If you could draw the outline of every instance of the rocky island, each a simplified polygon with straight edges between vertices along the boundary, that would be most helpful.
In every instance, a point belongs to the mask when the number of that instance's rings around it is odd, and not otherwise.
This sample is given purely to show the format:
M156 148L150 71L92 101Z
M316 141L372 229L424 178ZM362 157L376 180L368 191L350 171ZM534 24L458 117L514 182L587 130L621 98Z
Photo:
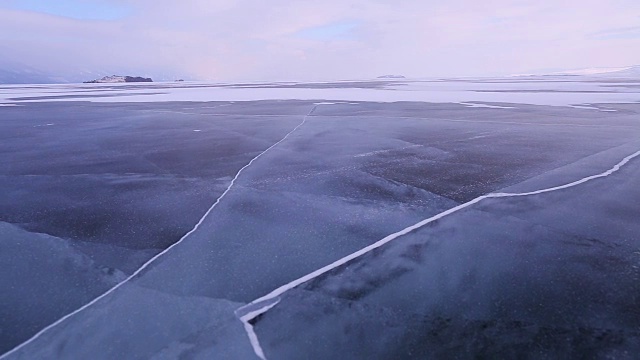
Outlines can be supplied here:
M93 80L89 81L85 81L84 83L121 83L144 82L153 82L152 78L137 77L133 76L123 76L114 75L110 76L106 76L100 79Z

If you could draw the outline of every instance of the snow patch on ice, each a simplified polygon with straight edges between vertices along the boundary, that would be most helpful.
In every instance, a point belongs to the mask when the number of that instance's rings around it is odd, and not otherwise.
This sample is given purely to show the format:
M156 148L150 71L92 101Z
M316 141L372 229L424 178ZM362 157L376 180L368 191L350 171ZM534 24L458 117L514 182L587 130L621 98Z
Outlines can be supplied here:
M475 103L461 102L457 104L460 104L466 106L464 107L477 108L482 108L501 109L514 109L515 107L500 106L496 105L492 105L480 103Z
M596 110L604 112L615 112L618 110L612 109L607 109L593 106L589 105L571 105L569 106L576 109L595 110Z
M0 89L0 103L63 101L122 102L157 102L180 101L194 102L223 101L290 100L316 101L326 99L318 104L361 102L391 102L408 101L438 103L465 103L465 106L482 107L495 106L486 104L496 103L527 104L549 106L568 106L578 104L617 103L638 103L640 97L637 90L612 91L606 82L582 81L520 81L501 79L494 81L471 80L465 81L418 81L393 85L382 89L338 87L332 88L300 88L256 87L244 88L232 87L232 84L196 83L185 85L150 84L123 87L118 84L100 85L85 87L74 85L11 86Z

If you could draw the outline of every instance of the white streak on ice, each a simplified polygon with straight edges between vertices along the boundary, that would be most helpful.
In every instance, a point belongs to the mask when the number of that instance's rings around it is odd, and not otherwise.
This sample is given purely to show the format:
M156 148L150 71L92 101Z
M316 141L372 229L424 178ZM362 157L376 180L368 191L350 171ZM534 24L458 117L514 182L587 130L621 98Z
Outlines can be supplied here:
M406 147L388 149L373 151L359 154L352 156L356 158L362 157L366 157L389 152L400 151L412 148L421 147L425 145L416 144L415 145L405 146Z
M570 107L577 109L596 110L603 112L617 112L617 110L613 109L600 108L598 107L587 105L571 105Z
M284 285L240 308L236 312L245 325L245 328L251 340L252 345L257 356L265 360L264 352L260 345L256 334L249 321L260 315L265 313L279 303L282 294L325 273L345 264L357 258L398 238L444 217L475 204L487 198L499 198L529 196L551 192L573 187L598 178L606 177L616 172L633 158L640 156L640 150L623 159L610 169L602 173L586 177L576 181L562 185L529 192L517 193L492 193L480 196L466 203L457 206L431 217L426 219L390 235L372 244L338 260L313 272ZM263 307L259 307L259 303L267 303Z
M501 106L478 103L474 103L460 102L458 104L466 106L464 107L477 108L482 108L501 109L513 109L516 107Z
M197 230L211 212L229 192L242 172L251 165L258 159L266 153L284 141L299 128L304 125L308 118L319 105L315 105L304 117L301 122L281 139L263 151L253 158L237 172L231 182L222 194L218 197L214 203L200 219L194 227L176 242L161 252L154 256L128 277L101 295L74 311L62 317L53 323L47 326L26 341L4 354L0 355L0 360L5 358L11 355L37 339L51 329L62 323L66 320L81 312L95 304L137 276L159 258L170 251L184 241L186 238Z
M192 107L188 107L182 108L186 110L191 110L208 109L212 109L221 107L230 106L233 102L228 103L230 104L225 104L213 106Z

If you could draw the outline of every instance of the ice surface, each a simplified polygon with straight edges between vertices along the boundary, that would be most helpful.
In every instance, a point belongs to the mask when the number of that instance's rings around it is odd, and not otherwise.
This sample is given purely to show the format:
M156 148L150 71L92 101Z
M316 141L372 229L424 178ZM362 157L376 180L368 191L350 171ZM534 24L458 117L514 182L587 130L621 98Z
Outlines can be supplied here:
M407 358L511 354L518 358L544 347L547 354L583 355L588 349L602 355L623 357L637 350L637 279L635 208L635 158L611 176L552 192L514 199L483 199L413 231L408 230L374 251L358 251L413 224L491 192L527 192L559 186L604 171L639 148L637 89L630 83L596 81L481 81L317 83L313 84L174 84L0 88L1 97L24 106L3 108L2 156L0 214L24 229L103 230L65 237L73 253L98 267L108 263L130 275L140 263L180 238L226 189L230 190L195 230L121 286L36 336L8 357L39 358L124 358L256 358L244 326L252 326L267 358L332 357ZM266 303L243 306L276 289L284 289ZM13 347L43 327L46 322L9 341ZM113 214L80 222L86 209ZM262 101L214 102L210 100L278 99ZM333 263L350 254L357 254L343 263ZM39 148L25 149L23 145L36 142ZM164 226L184 233L160 231Z
M268 357L288 359L307 347L308 335L318 340L309 358L327 358L339 353L365 354L374 349L366 358L386 358L390 357L419 358L428 354L437 357L473 358L479 354L492 357L507 354L522 356L544 343L544 356L584 357L593 355L629 358L640 349L639 314L631 309L637 309L639 248L640 244L634 236L640 229L629 221L640 215L634 205L640 200L632 189L636 186L640 164L630 160L626 167L602 177L557 190L524 197L489 198L454 213L363 256L301 286L303 290L282 295L280 303L260 318L254 328ZM440 337L435 331L455 334L459 339ZM376 332L385 332L385 337L369 342ZM374 346L386 341L392 342L381 350ZM278 341L280 335L296 339L285 342ZM404 327L397 324L397 317L406 318ZM542 327L550 338L540 339ZM269 330L273 325L281 330L277 333ZM560 333L569 343L559 341Z
M180 297L128 284L115 293L103 299L100 304L82 316L73 318L59 326L56 332L49 332L40 337L26 349L12 354L10 358L21 359L115 359L119 358L136 359L148 358L171 359L182 357L193 359L251 359L256 357L246 339L242 324L238 321L233 312L240 304L224 300L199 297Z
M90 300L108 289L124 278L124 274L112 268L102 267L74 248L69 241L44 234L31 233L5 222L0 222L0 263L3 269L0 278L0 327L3 340L0 344L2 352L9 350L8 345L31 334L34 329L39 329Z

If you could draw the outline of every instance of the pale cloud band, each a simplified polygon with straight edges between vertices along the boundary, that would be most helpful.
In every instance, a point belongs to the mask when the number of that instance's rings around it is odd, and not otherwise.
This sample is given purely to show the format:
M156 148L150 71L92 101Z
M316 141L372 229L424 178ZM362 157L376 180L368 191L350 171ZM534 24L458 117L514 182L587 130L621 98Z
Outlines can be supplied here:
M137 71L140 75L153 75L168 78L178 76L225 81L240 80L298 80L366 78L389 73L398 73L413 77L497 75L589 67L616 67L640 63L640 2L627 0L537 1L474 0L432 1L411 0L301 1L220 0L215 2L202 0L171 1L129 0L58 0L55 7L45 6L48 1L27 1L23 7L15 7L15 1L0 1L0 51L3 55L1 62L19 64L61 73Z

